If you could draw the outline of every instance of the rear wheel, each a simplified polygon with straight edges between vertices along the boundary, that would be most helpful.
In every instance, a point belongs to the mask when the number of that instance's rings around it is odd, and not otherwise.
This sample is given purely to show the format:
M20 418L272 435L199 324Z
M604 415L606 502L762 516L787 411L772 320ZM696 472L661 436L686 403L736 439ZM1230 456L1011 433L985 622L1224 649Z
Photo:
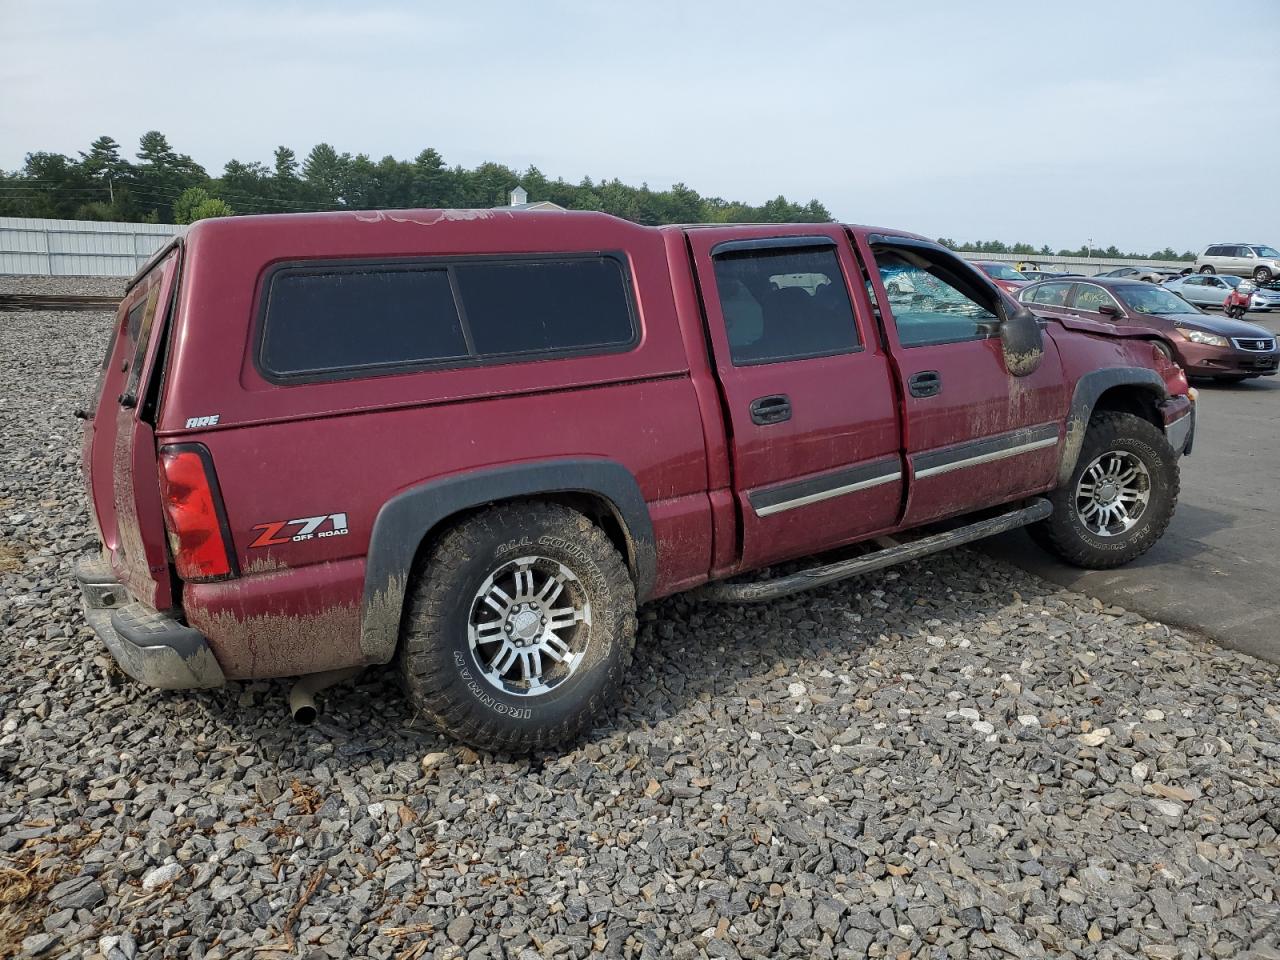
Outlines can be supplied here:
M1212 266L1206 265L1200 268L1200 272L1203 274L1216 274L1216 269Z
M1077 463L1068 482L1048 496L1054 507L1053 515L1029 529L1038 543L1068 562L1085 568L1104 569L1119 566L1141 556L1162 536L1172 517L1180 488L1176 454L1161 431L1149 422L1133 414L1105 411L1093 414Z
M451 736L480 748L518 752L559 745L578 737L604 709L615 702L633 650L636 626L634 589L627 567L607 535L584 516L559 504L523 503L498 506L468 519L447 532L427 554L411 592L401 655L402 674L410 700Z
M1267 284L1272 280L1273 276L1272 272L1269 268L1260 266L1253 272L1253 277L1258 284Z

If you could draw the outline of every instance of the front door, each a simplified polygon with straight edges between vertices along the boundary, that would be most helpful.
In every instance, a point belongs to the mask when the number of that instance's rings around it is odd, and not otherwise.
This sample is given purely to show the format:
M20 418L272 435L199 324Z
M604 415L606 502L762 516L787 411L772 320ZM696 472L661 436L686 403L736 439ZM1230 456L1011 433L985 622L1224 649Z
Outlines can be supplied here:
M689 233L729 424L734 486L742 523L740 569L750 569L843 544L894 527L901 509L903 480L897 400L890 364L864 308L855 312L849 278L858 276L850 245L839 226L810 225L781 228L700 229Z
M1036 372L1019 378L1006 371L996 311L999 294L990 284L969 275L977 272L948 252L922 242L889 237L858 238L866 262L875 264L868 277L902 381L905 413L905 446L911 479L904 525L911 526L1013 500L1054 486L1068 402L1058 355L1050 337L1044 337L1044 358Z

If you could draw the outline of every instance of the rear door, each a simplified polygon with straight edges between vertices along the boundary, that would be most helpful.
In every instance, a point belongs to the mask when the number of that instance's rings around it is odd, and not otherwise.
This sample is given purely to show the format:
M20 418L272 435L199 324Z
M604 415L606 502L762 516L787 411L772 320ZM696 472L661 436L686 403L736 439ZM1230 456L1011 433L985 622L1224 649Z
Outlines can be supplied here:
M860 293L848 280L859 275L847 240L838 226L815 225L779 229L700 229L688 232L729 426L734 489L742 522L740 569L754 569L782 559L816 552L894 527L900 511L903 485L897 400L889 361L875 334Z
M1207 290L1204 284L1207 275L1194 274L1186 277L1172 289L1188 302L1199 305L1207 302Z
M178 270L180 251L177 247L128 292L119 308L100 375L95 415L86 423L83 458L89 497L107 557L117 577L125 584L134 597L160 610L173 606L153 433L154 369Z
M1041 283L1032 288L1027 294L1020 298L1026 303L1050 308L1061 309L1065 308L1072 283L1068 281L1051 281Z
M857 241L867 262L876 266L869 273L869 281L901 379L904 396L906 452L910 485L903 525L910 526L1007 502L1054 486L1068 402L1060 362L1052 340L1044 337L1044 358L1036 372L1016 378L1006 370L996 312L999 294L956 256L932 244L907 238L859 236Z
M1250 275L1253 268L1253 263L1250 250L1245 246L1234 245L1225 249L1228 255L1227 269L1219 271L1242 276Z
M1202 296L1200 301L1203 305L1221 308L1229 295L1233 292L1234 288L1229 281L1220 276L1210 276L1206 275L1201 278L1203 284L1201 288Z

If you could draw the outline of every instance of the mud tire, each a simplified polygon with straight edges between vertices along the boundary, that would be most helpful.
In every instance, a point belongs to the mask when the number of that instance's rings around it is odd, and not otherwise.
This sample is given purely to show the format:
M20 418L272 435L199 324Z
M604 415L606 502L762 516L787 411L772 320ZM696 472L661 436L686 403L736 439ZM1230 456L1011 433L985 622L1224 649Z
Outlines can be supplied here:
M515 754L556 747L573 741L616 701L633 653L636 629L635 587L621 555L603 531L582 514L557 504L526 502L495 506L454 526L432 544L418 564L407 602L399 658L402 679L410 701L449 736L481 749ZM493 570L530 551L568 566L586 591L593 612L587 635L586 657L570 677L549 692L536 696L508 695L484 679L468 642L468 622L476 589Z
M1027 528L1033 539L1043 548L1069 563L1086 569L1109 569L1128 563L1148 551L1163 535L1173 517L1179 492L1179 472L1176 454L1161 431L1148 421L1129 413L1102 411L1092 416L1076 465L1068 481L1048 496L1054 507L1052 516ZM1151 482L1150 501L1134 528L1116 536L1101 537L1088 530L1080 520L1075 504L1075 492L1081 476L1091 462L1111 450L1125 451L1139 458L1147 469Z

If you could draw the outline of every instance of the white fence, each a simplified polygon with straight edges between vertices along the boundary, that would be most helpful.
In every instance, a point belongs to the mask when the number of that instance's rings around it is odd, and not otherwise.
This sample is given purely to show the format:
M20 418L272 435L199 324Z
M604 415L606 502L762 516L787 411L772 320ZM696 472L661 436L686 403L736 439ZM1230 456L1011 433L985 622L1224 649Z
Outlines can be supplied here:
M130 277L171 237L185 228L175 225L0 217L0 275L89 276Z
M1052 255L1024 254L991 254L968 251L958 251L961 256L971 261L989 261L1007 263L1011 265L1019 263L1035 264L1034 269L1056 272L1076 273L1091 276L1125 266L1162 268L1178 271L1194 267L1194 261L1168 261L1067 257Z

